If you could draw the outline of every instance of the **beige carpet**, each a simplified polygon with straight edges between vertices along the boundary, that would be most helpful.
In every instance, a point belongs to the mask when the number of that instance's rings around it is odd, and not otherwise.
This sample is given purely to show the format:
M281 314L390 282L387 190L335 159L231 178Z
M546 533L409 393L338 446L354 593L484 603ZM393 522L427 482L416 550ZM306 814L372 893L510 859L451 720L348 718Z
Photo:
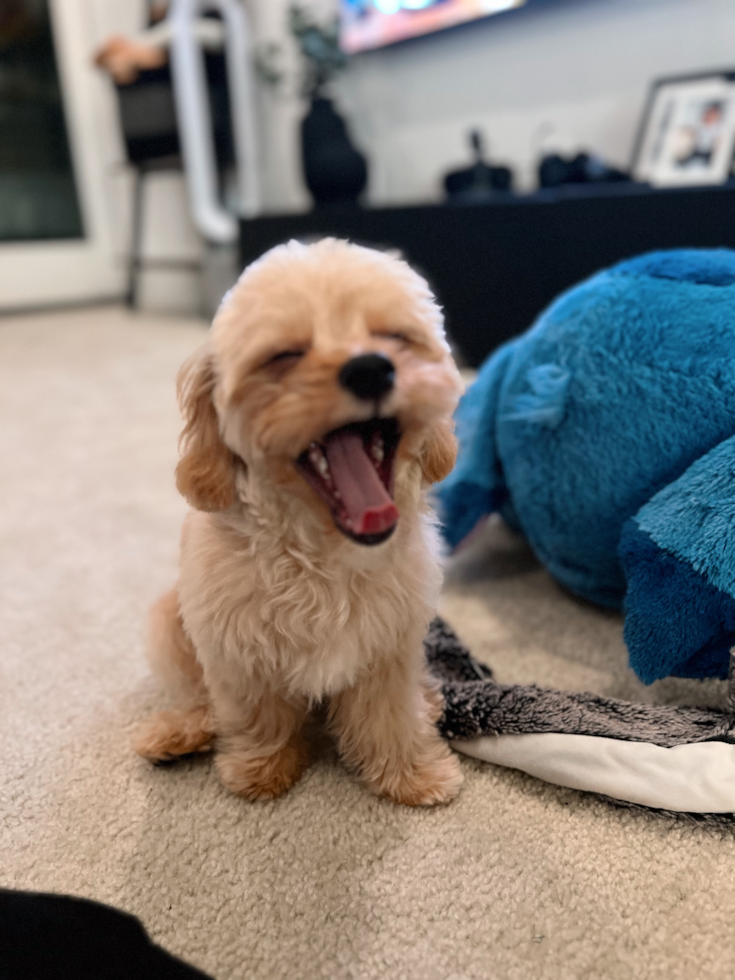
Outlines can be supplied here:
M0 736L0 885L78 894L111 903L138 915L158 942L222 980L228 978L472 980L607 978L726 978L735 970L735 830L612 807L595 798L545 785L521 774L465 761L466 784L459 800L445 810L412 811L373 799L329 757L319 762L285 799L255 806L230 797L219 786L208 759L155 770L132 755L127 740L131 725L159 701L142 659L142 623L147 605L175 576L178 528L184 509L172 482L178 424L172 382L177 366L202 337L201 325L106 309L0 320ZM619 617L573 601L557 588L518 542L494 527L453 572L442 606L447 618L503 681L532 681L632 697L685 701L717 699L719 687L670 682L643 691L627 671Z

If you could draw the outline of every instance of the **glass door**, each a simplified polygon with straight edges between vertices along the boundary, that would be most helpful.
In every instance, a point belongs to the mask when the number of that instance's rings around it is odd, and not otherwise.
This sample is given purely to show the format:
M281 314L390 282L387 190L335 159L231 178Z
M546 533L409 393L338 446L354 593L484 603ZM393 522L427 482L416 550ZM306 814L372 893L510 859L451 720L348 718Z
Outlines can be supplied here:
M123 263L115 254L109 209L105 199L104 126L99 125L99 114L105 110L103 84L91 64L91 40L85 27L86 0L2 0L0 7L0 310L112 298L123 293Z
M52 239L80 238L84 236L81 214L72 163L49 17L44 0L24 0L10 5L0 15L0 240L4 242Z

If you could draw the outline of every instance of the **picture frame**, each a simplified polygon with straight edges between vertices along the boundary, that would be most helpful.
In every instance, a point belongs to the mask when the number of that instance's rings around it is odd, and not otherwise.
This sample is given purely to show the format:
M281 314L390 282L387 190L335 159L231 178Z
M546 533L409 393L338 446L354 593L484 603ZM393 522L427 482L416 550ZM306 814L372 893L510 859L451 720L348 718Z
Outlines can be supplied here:
M699 74L661 78L653 82L636 141L630 170L634 180L656 187L682 187L725 183L731 177L735 147L735 70L723 70Z

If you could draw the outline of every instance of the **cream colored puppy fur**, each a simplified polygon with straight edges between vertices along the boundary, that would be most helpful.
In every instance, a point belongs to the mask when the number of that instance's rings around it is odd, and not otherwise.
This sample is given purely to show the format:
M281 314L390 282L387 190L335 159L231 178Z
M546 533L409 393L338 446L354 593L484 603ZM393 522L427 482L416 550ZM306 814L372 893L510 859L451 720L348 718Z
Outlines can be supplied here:
M177 485L192 507L183 527L180 577L176 588L157 603L151 615L150 654L152 667L174 700L175 709L149 717L134 736L138 753L157 762L213 747L219 776L229 789L249 799L272 798L293 785L309 762L305 723L318 708L324 715L344 760L374 792L404 804L433 804L454 798L461 783L460 765L434 729L442 701L425 672L422 639L435 611L441 582L436 531L426 497L427 488L450 471L456 454L451 418L462 386L444 336L441 314L425 281L398 258L333 239L307 246L292 242L272 250L248 268L220 307L205 345L181 368L178 391L184 420ZM340 530L330 507L306 480L296 461L314 444L343 427L376 417L397 419L400 435L392 474L392 496L400 516L390 538L372 546L356 542ZM393 388L374 402L356 396L339 382L346 361L367 353L385 354L396 368Z

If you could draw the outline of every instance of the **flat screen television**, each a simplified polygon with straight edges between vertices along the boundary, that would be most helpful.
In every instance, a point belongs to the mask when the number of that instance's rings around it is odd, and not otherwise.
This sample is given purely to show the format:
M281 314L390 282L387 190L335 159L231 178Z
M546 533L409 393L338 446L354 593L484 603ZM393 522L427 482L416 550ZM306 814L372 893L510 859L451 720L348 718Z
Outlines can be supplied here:
M525 5L530 0L341 0L341 45L346 52L351 53L380 47L507 11Z

